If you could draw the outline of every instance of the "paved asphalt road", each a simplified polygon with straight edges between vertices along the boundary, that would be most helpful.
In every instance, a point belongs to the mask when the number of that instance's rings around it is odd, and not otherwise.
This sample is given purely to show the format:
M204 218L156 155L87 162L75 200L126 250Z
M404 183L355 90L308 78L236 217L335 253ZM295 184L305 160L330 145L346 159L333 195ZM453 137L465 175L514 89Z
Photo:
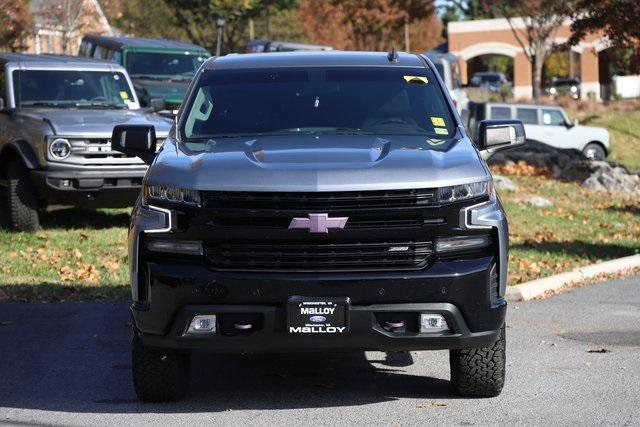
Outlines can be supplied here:
M198 356L193 363L191 392L183 403L163 405L143 405L136 401L130 378L127 303L0 304L0 323L14 322L0 326L0 422L16 424L130 425L135 424L171 424L200 425L206 423L230 425L355 424L422 424L426 423L493 424L558 424L640 424L640 277L590 286L543 301L511 304L509 309L507 383L500 398L475 400L457 398L450 390L447 352L398 353L308 354L293 356ZM589 353L604 348L608 353Z

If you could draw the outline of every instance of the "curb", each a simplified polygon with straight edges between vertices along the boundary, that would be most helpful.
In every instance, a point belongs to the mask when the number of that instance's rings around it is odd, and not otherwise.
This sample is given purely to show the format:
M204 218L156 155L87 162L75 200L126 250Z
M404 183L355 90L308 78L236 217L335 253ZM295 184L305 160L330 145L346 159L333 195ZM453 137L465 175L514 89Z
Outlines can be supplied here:
M504 298L508 301L528 301L542 296L549 291L556 291L572 283L577 282L603 274L615 273L627 269L640 267L640 254L598 263L588 266L575 269L569 272L543 278L508 287Z

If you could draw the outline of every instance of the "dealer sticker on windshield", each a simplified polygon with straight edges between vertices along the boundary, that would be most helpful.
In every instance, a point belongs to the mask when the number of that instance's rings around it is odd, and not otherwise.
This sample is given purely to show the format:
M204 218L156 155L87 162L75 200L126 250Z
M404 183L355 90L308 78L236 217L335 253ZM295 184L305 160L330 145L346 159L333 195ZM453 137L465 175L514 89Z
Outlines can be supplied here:
M444 119L440 117L430 117L433 126L447 127L446 126Z
M294 334L338 334L348 332L348 319L349 299L344 297L328 298L321 298L294 296L289 299L288 306L288 332Z

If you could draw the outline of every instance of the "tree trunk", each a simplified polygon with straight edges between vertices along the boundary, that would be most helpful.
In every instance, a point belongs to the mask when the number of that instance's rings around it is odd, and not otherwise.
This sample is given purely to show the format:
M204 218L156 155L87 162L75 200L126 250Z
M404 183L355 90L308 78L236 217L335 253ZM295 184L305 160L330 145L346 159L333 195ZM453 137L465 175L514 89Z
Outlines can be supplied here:
M533 99L538 100L542 94L542 74L545 57L545 53L540 49L538 49L535 56L532 58L533 72L533 80L532 85Z

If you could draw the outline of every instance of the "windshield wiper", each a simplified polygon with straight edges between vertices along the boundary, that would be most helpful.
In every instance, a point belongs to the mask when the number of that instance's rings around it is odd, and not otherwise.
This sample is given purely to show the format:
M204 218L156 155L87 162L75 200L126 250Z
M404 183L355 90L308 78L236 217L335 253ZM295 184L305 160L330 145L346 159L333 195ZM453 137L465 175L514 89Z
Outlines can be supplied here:
M70 108L74 106L75 105L70 104L66 104L54 102L46 101L35 101L33 102L22 102L20 103L21 107L47 107L66 108Z
M81 108L86 107L92 108L121 109L127 109L128 107L124 104L120 104L105 102L92 102L90 103L77 103L76 102L75 107Z
M170 76L153 75L149 74L132 74L131 77L133 78L142 79L157 80L162 81L171 79L170 78Z

